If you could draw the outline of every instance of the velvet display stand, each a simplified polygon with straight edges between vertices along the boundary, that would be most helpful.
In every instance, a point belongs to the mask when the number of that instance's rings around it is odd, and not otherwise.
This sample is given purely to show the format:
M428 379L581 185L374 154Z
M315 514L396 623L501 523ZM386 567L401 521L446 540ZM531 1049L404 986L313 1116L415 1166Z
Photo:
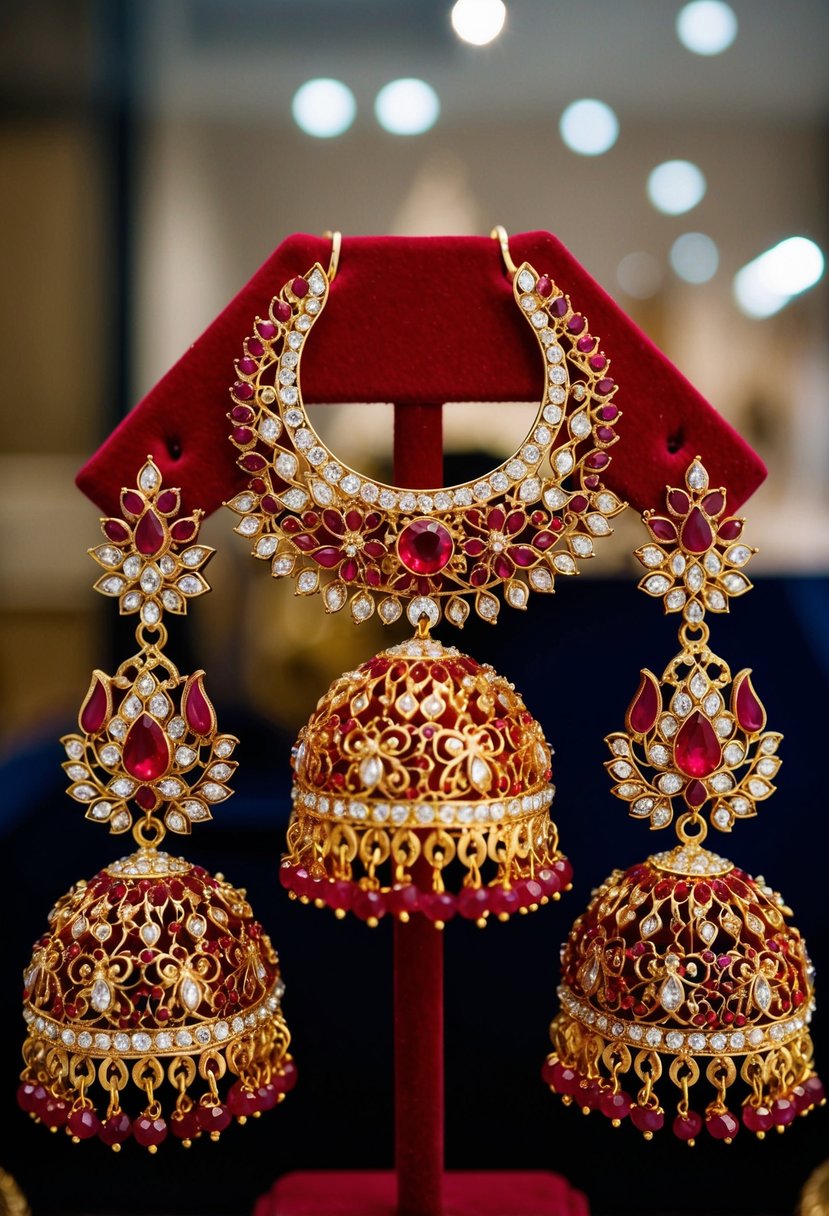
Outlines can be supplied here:
M537 345L515 306L496 242L482 238L346 238L332 296L302 369L305 402L393 401L395 405L394 483L414 490L442 485L441 403L449 401L502 402L539 399L542 377ZM443 1173L443 937L422 917L395 928L396 1173L297 1173L284 1177L257 1203L256 1216L471 1216L587 1216L587 1202L561 1178L547 1173ZM228 388L243 339L285 281L307 271L315 260L327 267L331 245L324 239L297 234L285 241L190 349L126 419L79 474L78 485L107 513L116 507L120 486L134 475L147 453L152 453L168 484L180 485L186 505L212 511L245 484L227 437ZM605 481L637 509L658 502L666 483L679 484L693 455L703 455L714 483L728 486L730 508L735 510L761 482L765 470L755 455L551 234L534 232L513 238L510 249L517 264L526 259L553 280L585 314L619 386L615 402L625 414Z

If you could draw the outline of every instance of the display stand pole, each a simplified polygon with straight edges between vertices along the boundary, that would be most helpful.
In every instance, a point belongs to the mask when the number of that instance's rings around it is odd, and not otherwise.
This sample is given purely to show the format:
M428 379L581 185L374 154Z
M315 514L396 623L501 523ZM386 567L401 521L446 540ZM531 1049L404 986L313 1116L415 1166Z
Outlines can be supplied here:
M444 1151L443 936L424 916L415 916L409 923L394 922L395 1133L398 1216L442 1216ZM394 484L412 489L423 489L443 485L442 405L418 404L394 408Z

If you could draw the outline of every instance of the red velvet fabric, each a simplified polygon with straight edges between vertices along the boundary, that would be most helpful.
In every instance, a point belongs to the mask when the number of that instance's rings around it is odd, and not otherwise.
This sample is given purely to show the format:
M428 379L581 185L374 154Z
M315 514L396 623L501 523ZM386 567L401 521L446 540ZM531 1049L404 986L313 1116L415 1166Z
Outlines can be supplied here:
M303 387L307 402L392 401L407 408L425 402L534 400L541 394L542 370L536 343L514 305L496 241L481 237L399 238L346 236L331 299L303 364ZM79 473L78 486L107 514L116 510L119 488L151 452L169 484L181 486L186 507L213 511L245 482L228 439L228 390L245 336L285 282L318 260L328 266L330 241L299 233L284 241L193 345L126 418ZM755 454L633 323L553 235L539 231L511 238L513 260L529 260L539 272L547 272L588 318L591 333L598 334L619 388L615 401L625 413L606 481L638 510L657 503L666 484L679 484L692 456L701 454L715 484L727 485L733 510L761 483L766 470Z
M585 1196L570 1187L566 1180L548 1173L503 1171L495 1173L449 1173L445 1176L446 1216L590 1216ZM270 1192L258 1200L252 1216L395 1216L395 1175L381 1172L302 1172L287 1175L278 1181Z

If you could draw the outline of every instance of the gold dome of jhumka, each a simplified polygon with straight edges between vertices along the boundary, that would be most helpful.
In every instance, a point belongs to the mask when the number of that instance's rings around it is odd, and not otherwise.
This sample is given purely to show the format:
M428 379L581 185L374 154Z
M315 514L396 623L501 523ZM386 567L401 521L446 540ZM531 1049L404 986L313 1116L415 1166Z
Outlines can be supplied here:
M571 866L559 851L557 830L548 813L553 797L550 749L538 724L513 686L489 667L432 638L424 626L417 637L382 652L355 670L339 677L320 700L294 749L294 806L280 879L292 894L375 924L386 912L404 919L418 911L440 926L457 914L482 923L534 908L570 886Z
M204 1133L214 1140L230 1123L274 1106L294 1084L296 1072L288 1050L290 1039L281 1011L282 984L276 954L241 889L157 848L167 831L188 835L192 824L212 818L211 808L231 795L236 738L218 732L215 711L205 691L202 671L183 677L164 653L163 611L186 612L187 599L209 589L199 572L214 551L196 544L201 513L181 518L179 490L163 489L158 468L149 458L134 489L121 492L122 517L101 521L106 542L90 552L105 571L95 588L119 599L122 613L139 612L139 652L121 665L113 677L96 670L79 714L79 732L63 738L70 796L86 808L86 819L106 824L116 836L132 829L139 849L74 886L54 907L24 975L25 1063L17 1098L22 1108L52 1130L64 1128L75 1141L96 1137L116 1149L130 1136L153 1153L169 1132L186 1144Z
M766 729L766 713L745 669L733 677L726 663L709 649L705 613L727 611L729 599L751 588L742 570L754 551L741 543L743 520L726 517L725 490L709 490L707 472L697 459L687 471L685 489L668 489L666 516L644 515L651 539L636 553L648 572L639 586L682 617L679 652L659 679L646 669L627 714L626 729L608 736L613 792L656 831L671 824L677 807L679 845L607 878L573 927L562 952L561 1010L550 1026L554 1049L543 1067L544 1080L568 1102L603 1113L617 1125L627 1118L648 1138L666 1124L664 1072L678 1097L671 1125L676 1137L691 1143L704 1127L713 1138L730 1142L740 1129L740 1119L727 1103L740 1092L742 1126L761 1137L824 1101L824 1087L813 1071L809 1024L814 1007L813 974L804 944L780 895L703 845L709 825L727 832L773 792L781 734Z

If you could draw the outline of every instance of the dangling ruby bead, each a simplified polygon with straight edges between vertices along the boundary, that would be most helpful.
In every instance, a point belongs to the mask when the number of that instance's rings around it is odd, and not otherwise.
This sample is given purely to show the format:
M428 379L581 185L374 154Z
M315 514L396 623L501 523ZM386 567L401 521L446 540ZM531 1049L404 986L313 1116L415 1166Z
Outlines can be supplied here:
M478 920L486 913L489 907L489 896L487 887L474 888L465 886L459 893L457 901L459 914L465 919Z
M210 733L215 723L215 713L212 705L204 690L203 683L203 675L199 674L189 679L182 697L181 708L182 713L189 727L195 734L204 736Z
M107 717L109 699L107 687L99 677L95 675L80 712L79 721L81 728L88 734L93 734L100 729Z
M111 1147L119 1145L127 1139L131 1133L131 1121L125 1113L122 1111L111 1116L102 1123L98 1130L98 1138L104 1143Z
M621 1090L614 1094L611 1090L606 1090L602 1095L599 1102L599 1108L606 1117L612 1120L622 1120L629 1115L632 1104L632 1099L627 1093Z
M170 764L170 743L165 733L156 721L146 713L139 716L130 728L125 741L122 756L124 767L130 775L144 782L151 782L161 777L168 771Z
M271 1082L278 1093L286 1093L290 1092L295 1088L298 1077L298 1072L295 1064L293 1060L289 1059L284 1061L279 1071L273 1074Z
M163 1142L167 1135L167 1125L164 1119L160 1118L152 1119L145 1115L136 1119L133 1123L132 1130L135 1140L144 1147L152 1148Z
M732 709L741 728L749 734L758 732L762 730L766 721L765 709L754 691L748 671L739 674L735 681L732 696Z
M700 554L706 552L713 542L713 535L709 524L699 507L695 506L681 528L681 541L684 547L691 553Z
M742 1122L748 1130L756 1134L762 1135L774 1126L774 1118L770 1110L765 1107L756 1107L747 1103L742 1109Z
M424 518L415 520L404 529L398 540L398 556L405 567L412 572L418 574L433 574L443 569L450 561L454 551L454 546L451 535L445 527L436 521Z
M629 708L627 718L629 728L638 734L645 734L652 729L657 719L661 706L661 700L660 689L655 677L649 671L643 670L641 674L639 687Z
M88 1139L98 1134L101 1127L101 1122L94 1110L87 1108L80 1108L71 1113L67 1121L67 1126L70 1134L80 1140Z
M180 1112L174 1112L170 1120L169 1128L173 1135L182 1140L192 1140L200 1134L200 1127L197 1115L197 1110L195 1108Z
M694 1140L698 1135L701 1130L703 1122L701 1116L696 1112L690 1110L686 1116L678 1115L675 1119L673 1125L673 1132L676 1137L682 1140L689 1141Z
M664 1125L664 1114L660 1110L634 1105L630 1111L630 1118L633 1125L640 1131L647 1135L661 1130Z
M732 1141L739 1132L740 1124L735 1115L730 1110L725 1110L721 1113L709 1115L706 1120L706 1129L714 1139Z
M721 744L709 720L697 709L686 719L677 736L674 748L674 761L682 772L691 777L698 778L706 777L716 770L721 761Z
M198 1108L197 1119L199 1126L209 1134L217 1134L226 1129L232 1121L232 1115L227 1106L222 1104L211 1106L203 1106Z
M146 556L153 556L158 553L164 542L164 529L161 521L154 511L149 510L140 518L135 531L135 545L139 552Z

